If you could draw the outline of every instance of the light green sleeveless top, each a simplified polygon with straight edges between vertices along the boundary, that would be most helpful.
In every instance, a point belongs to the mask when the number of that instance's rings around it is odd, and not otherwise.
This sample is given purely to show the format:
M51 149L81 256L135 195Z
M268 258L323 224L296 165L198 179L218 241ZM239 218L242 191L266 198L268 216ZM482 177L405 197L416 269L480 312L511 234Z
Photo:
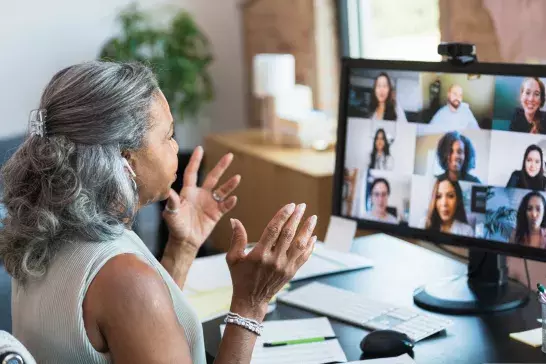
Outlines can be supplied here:
M14 279L12 287L12 315L13 335L23 343L40 364L102 364L111 363L109 355L100 353L95 350L88 339L84 325L82 304L89 285L104 264L115 255L130 253L140 256L158 271L168 287L177 317L184 330L190 348L193 363L206 363L203 333L201 324L195 313L183 296L182 292L168 273L134 232L126 230L118 239L109 242L72 244L61 250L48 268L47 274L39 280L20 285Z

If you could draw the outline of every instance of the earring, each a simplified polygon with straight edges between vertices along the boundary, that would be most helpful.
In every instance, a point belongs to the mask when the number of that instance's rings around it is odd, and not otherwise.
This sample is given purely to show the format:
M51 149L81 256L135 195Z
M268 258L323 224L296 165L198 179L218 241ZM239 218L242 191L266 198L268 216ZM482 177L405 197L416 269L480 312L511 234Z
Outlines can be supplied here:
M123 163L131 175L131 180L133 184L134 189L137 190L137 185L135 179L136 175L134 171L131 167L129 163L126 158L122 158Z

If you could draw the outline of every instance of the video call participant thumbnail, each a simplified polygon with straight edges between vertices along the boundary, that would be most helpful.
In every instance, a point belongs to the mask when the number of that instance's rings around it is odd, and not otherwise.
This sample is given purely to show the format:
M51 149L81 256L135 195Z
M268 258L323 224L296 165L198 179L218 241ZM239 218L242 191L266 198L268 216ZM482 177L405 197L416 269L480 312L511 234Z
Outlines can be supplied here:
M445 177L436 179L434 184L427 214L424 224L424 228L428 230L436 231L458 235L472 237L474 236L473 228L469 225L463 202L463 196L461 188L458 182L449 180Z
M544 175L543 150L535 144L528 146L524 154L521 170L517 170L513 172L506 186L507 187L537 190L546 190L546 178Z
M390 154L390 145L388 140L384 129L380 128L375 133L372 151L370 155L370 162L369 169L386 170L392 170L394 165L393 157Z
M456 131L446 133L439 141L437 148L437 156L440 166L445 172L436 177L442 179L448 178L452 181L458 181L458 180L481 183L479 179L468 172L475 167L475 150L471 142L468 138Z
M546 218L544 212L546 204L546 201L543 195L535 191L527 194L522 200L517 213L517 222L516 227L511 237L510 241L519 244L532 247L546 249Z
M387 211L389 195L390 195L390 187L389 183L386 179L382 178L377 178L371 183L370 194L371 210L366 212L364 216L365 219L387 223L396 224L398 223L398 219Z
M408 122L404 111L396 101L391 80L386 72L381 72L374 80L373 88L369 108L369 113L368 117L373 120L386 120Z
M536 77L531 78L525 78L522 83L520 89L520 107L517 107L511 121L509 129L511 131L522 132L536 134L546 134L546 114L539 109L545 105L545 87L542 81Z
M457 84L453 84L448 88L447 99L447 103L435 113L430 122L429 125L434 126L434 130L450 131L451 130L478 129L480 128L478 123L470 108L468 103L463 102L463 88Z

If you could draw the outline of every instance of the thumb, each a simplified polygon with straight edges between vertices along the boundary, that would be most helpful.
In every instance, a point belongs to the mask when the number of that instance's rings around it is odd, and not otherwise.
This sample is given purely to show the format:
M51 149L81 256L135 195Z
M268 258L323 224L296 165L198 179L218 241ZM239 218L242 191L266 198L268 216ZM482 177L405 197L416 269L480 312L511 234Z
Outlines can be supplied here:
M246 230L243 225L239 220L235 219L230 219L233 231L231 241L230 248L227 255L228 262L235 262L239 258L244 257L245 253L244 252L248 241L247 234Z
M166 207L167 208L171 210L177 210L180 206L180 198L178 194L171 188L169 192L169 195L167 200Z

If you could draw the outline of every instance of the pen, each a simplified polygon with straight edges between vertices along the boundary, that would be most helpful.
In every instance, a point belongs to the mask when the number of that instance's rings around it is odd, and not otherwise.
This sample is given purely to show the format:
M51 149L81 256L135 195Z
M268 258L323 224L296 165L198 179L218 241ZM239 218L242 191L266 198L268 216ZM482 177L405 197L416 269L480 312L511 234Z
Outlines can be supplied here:
M330 337L320 337L301 339L283 341L266 343L263 344L264 347L275 347L282 346L299 344L303 344L319 342L324 342L322 341L337 339L336 335Z

